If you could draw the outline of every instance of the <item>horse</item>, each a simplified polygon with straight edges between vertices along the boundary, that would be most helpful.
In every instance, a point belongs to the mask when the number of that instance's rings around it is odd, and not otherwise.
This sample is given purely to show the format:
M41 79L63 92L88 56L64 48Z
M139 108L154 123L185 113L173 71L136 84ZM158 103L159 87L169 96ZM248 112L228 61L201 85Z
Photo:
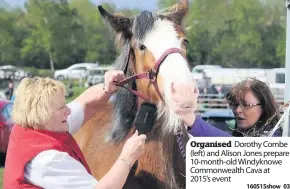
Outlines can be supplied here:
M105 21L115 33L116 37L116 47L121 51L115 62L115 68L124 71L127 78L119 83L120 87L112 101L110 101L101 109L86 123L81 128L74 136L82 151L94 176L97 180L102 178L109 170L117 159L127 138L133 134L135 129L134 125L135 117L142 103L148 102L157 106L156 119L151 130L147 134L147 140L145 146L145 152L143 156L139 158L132 168L125 184L123 188L133 189L144 188L158 189L169 188L185 188L186 181L185 174L185 147L186 143L189 139L188 133L179 116L170 108L172 83L179 82L194 84L189 65L186 56L187 41L183 24L183 20L188 10L188 0L181 0L174 5L161 12L155 13L143 10L140 14L133 17L127 17L119 13L113 14L106 11L102 6L98 6L99 11Z

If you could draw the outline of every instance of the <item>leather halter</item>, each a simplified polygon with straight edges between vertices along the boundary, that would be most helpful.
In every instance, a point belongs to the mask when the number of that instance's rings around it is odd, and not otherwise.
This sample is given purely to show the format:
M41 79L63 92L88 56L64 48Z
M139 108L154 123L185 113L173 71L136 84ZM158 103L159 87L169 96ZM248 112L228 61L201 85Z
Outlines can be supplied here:
M154 87L161 100L163 100L163 98L158 87L157 81L157 77L159 70L160 66L167 57L169 55L175 53L180 53L183 57L182 50L178 48L171 48L167 50L166 50L156 62L153 68L151 69L147 72L136 74L120 81L115 83L117 87L118 86L123 87L125 88L134 94L147 101L149 101L149 97L140 92L129 88L125 86L125 84L138 79L149 79L151 84L153 84ZM129 59L130 55L129 53L128 61L125 70L126 70L129 63Z

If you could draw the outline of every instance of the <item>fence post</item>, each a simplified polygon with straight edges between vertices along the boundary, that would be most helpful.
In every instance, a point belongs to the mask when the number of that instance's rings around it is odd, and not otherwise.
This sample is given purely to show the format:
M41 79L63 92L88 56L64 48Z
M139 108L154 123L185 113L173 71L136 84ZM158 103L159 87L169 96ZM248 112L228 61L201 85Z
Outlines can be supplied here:
M285 76L285 84L284 99L284 103L287 103L290 99L290 60L290 0L286 0L287 17L286 20L286 50L285 69L286 69ZM283 136L287 137L290 136L289 129L290 131L289 113L287 116L286 114L283 130ZM284 111L287 112L289 111Z

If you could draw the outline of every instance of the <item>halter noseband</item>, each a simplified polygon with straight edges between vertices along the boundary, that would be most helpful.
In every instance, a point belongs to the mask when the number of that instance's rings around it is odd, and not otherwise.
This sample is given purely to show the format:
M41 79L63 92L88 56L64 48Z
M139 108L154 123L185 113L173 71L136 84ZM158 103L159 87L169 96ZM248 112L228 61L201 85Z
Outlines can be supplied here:
M116 82L116 86L124 87L125 88L134 94L147 101L149 101L149 97L138 91L125 87L125 84L130 83L128 82L133 81L139 79L149 79L151 84L153 84L154 87L157 93L161 100L163 100L163 98L158 87L157 80L157 78L159 71L160 66L167 57L169 55L175 53L179 53L183 56L181 49L177 48L171 48L167 50L166 50L156 62L153 68L151 69L147 72L136 74L118 82ZM127 64L125 70L127 69L129 62L130 53L129 52Z

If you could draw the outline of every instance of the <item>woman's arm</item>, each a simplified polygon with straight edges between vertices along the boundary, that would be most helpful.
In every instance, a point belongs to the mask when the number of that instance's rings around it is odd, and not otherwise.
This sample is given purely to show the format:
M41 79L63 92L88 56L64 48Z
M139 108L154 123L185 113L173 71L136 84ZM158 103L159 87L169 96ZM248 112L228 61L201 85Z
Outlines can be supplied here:
M146 135L142 134L138 136L138 132L136 129L136 131L125 143L120 156L119 157L119 158L109 171L99 182L96 187L96 189L119 189L123 188L129 173L132 166L135 162L144 152L144 146L146 138L147 138Z
M104 84L99 84L91 87L86 90L78 97L73 101L81 105L81 106L84 111L84 117L82 125L88 121L89 120L90 120L93 115L106 104L112 95L118 88L115 84L114 82L119 81L125 78L123 71L111 70L105 73L105 80Z
M84 91L81 95L73 101L79 103L82 107L84 111L84 119L83 124L90 120L93 115L107 103L111 96L110 94L106 94L104 90L103 89L103 84L100 84L93 86Z
M121 189L124 185L126 181L130 171L130 168L127 163L122 160L117 160L110 170L106 174L99 182L96 186L95 189Z
M53 150L49 150L41 153L37 156L30 162L26 165L25 172L25 178L31 183L37 186L44 188L82 189L121 189L126 181L127 177L129 173L129 166L120 160L117 161L106 175L98 182L93 176L88 173L81 163L77 161L66 153Z
M115 163L109 171L105 175L105 176L98 181L90 175L82 164L68 154L68 153L55 150L50 150L44 151L39 154L26 164L25 171L25 179L29 182L37 186L48 189L52 188L73 189L122 189L126 181L133 163L144 153L144 146L146 138L146 135L142 134L138 136L138 132L134 132L136 133L128 139L124 145L122 152L119 159Z
M53 189L53 188L72 189L94 189L98 182L93 176L89 174L83 165L65 152L61 152L56 150L48 150L40 153L35 157L28 163L26 164L25 169L24 176L27 181L33 184L42 188ZM123 170L126 171L126 169Z
M72 114L68 115L67 124L68 122L68 129L69 133L73 135L74 134L78 131L83 124L84 122L84 118L85 114L84 112L84 108L80 103L76 101L73 101L66 105L70 108Z
M196 137L231 137L231 135L213 126L207 122L202 119L201 117L197 116L194 122L189 131L190 134Z

